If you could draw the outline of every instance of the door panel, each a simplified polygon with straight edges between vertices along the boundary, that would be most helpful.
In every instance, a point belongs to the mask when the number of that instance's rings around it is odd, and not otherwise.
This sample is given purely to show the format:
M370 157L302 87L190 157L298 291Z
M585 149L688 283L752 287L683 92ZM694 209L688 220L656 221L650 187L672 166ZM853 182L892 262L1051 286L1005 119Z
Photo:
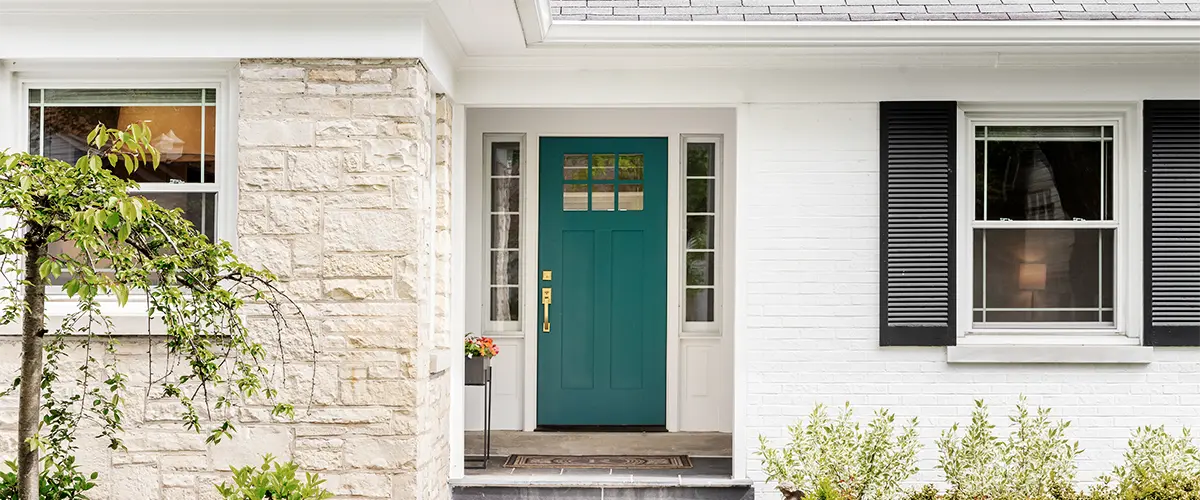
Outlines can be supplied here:
M541 138L540 147L539 270L551 272L551 280L542 280L539 287L552 289L548 319L539 307L539 327L549 320L549 332L538 327L538 425L665 426L666 344L666 308L667 138Z

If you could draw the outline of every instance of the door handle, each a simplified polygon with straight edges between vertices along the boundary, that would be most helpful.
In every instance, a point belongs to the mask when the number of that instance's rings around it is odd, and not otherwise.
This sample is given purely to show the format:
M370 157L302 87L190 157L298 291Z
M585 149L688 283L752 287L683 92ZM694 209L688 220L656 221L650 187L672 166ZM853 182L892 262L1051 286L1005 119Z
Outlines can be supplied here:
M541 289L542 293L543 317L542 331L548 333L551 328L550 323L549 308L552 300L551 299L552 295L551 288L547 287Z

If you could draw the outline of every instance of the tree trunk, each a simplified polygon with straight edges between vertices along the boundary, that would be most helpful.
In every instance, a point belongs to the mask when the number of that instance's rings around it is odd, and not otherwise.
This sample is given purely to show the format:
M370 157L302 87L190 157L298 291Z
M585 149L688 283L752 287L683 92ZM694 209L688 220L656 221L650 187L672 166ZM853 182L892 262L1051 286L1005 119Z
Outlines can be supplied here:
M45 240L37 234L41 231L31 227L25 242L25 281L24 300L27 310L23 317L22 348L22 367L19 403L18 456L19 482L18 495L20 500L37 500L39 496L39 476L40 464L38 451L28 444L38 431L40 419L40 394L43 375L43 339L45 332L45 285L38 268L38 261L47 253Z

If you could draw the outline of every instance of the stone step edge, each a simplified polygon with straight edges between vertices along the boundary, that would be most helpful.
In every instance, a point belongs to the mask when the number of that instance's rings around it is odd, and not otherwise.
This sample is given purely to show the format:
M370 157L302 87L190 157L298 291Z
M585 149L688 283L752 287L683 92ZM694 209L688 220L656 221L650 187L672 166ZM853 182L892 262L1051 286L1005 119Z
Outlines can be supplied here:
M587 480L582 478L560 479L554 480L550 479L504 478L477 476L451 480L449 485L455 488L572 488L686 488L753 488L753 481L746 479L674 479L670 478L650 479L640 479L629 481L617 481Z

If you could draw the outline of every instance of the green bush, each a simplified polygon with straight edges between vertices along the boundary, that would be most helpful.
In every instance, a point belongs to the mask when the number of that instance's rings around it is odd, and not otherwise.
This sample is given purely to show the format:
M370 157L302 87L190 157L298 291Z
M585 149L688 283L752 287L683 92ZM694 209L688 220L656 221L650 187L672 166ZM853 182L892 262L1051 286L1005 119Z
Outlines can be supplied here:
M306 473L304 482L295 478L298 467L294 462L276 463L272 455L268 454L263 457L263 463L260 467L248 466L233 469L233 485L224 483L215 486L224 500L324 500L330 498L334 495L320 486L325 482L315 474Z
M1189 430L1185 428L1179 437L1175 437L1161 427L1139 427L1129 441L1123 463L1115 467L1111 476L1102 477L1103 484L1094 490L1097 499L1134 500L1200 500L1200 451L1192 442Z
M1141 427L1132 434L1123 462L1108 476L1101 476L1101 483L1085 491L1075 489L1076 461L1081 451L1077 443L1066 439L1069 422L1051 420L1049 408L1030 411L1023 397L1011 419L1012 432L1004 440L996 436L985 404L979 400L961 437L957 423L942 434L937 443L940 454L939 465L950 488L945 494L930 484L916 491L901 492L899 484L916 473L915 458L918 446L914 421L896 436L893 415L882 409L863 432L853 420L848 404L836 419L831 419L823 406L818 405L806 421L789 426L791 441L781 448L771 448L761 436L759 453L769 480L777 483L786 500L1043 500L1200 500L1200 449L1193 442L1187 428L1177 437L1161 427Z
M1077 442L1070 441L1065 437L1069 422L1050 420L1050 409L1042 408L1031 414L1023 397L1017 406L1017 414L1009 418L1013 428L1007 439L1001 440L993 432L995 426L989 422L987 407L982 401L977 401L969 424L963 436L959 438L957 423L937 440L940 455L938 468L942 470L951 487L950 497L985 498L991 500L1058 500L1073 485L1077 469L1075 459L1081 452Z
M75 458L68 456L59 463L54 463L49 456L43 462L39 479L40 500L84 500L88 499L85 492L92 489L96 486L94 482L99 475L94 472L87 474L79 471L75 463ZM18 496L18 481L17 464L13 461L6 461L9 470L5 472L0 472L0 499L9 500L16 500Z
M789 498L819 498L829 500L884 500L893 498L901 492L901 483L916 473L916 454L919 448L915 419L897 435L894 423L895 417L885 410L879 410L864 431L852 418L853 413L847 403L836 419L831 419L824 405L816 405L805 426L799 422L789 427L791 441L780 448L772 448L761 436L759 454L763 457L764 467L770 480L778 483L780 490Z

